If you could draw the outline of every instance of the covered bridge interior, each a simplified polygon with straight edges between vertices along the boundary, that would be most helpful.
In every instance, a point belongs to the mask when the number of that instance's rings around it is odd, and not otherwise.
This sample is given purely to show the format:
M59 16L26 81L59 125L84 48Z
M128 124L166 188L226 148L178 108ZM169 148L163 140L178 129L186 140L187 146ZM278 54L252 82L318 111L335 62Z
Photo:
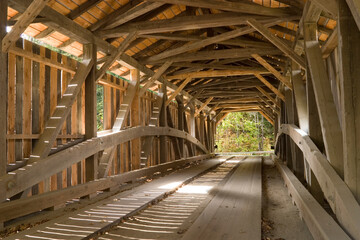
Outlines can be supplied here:
M360 239L360 67L360 0L102 0L0 0L0 36L2 41L0 59L0 226L4 239L273 239L264 235L264 212L262 206L265 161L275 165L290 196L283 197L296 204L296 210L309 234L306 238L298 232L300 228L288 227L296 236L286 239ZM269 156L236 156L215 155L215 134L217 125L231 112L258 112L274 126L274 152Z

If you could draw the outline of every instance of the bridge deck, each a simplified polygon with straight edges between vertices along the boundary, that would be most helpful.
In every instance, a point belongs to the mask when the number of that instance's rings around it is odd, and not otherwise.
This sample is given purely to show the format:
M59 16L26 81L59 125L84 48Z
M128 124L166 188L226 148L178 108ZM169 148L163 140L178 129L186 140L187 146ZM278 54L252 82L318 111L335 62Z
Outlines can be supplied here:
M45 239L49 240L70 239L100 239L104 240L133 239L251 239L260 239L264 236L262 226L263 197L267 197L262 185L262 164L264 157L260 156L227 156L207 160L195 165L174 172L170 174L96 202L77 210L68 212L61 216L16 234L10 236L4 239ZM297 208L291 205L291 198L286 195L286 189L279 180L277 185L281 186L284 193L279 197L287 202L286 211L291 212L292 224L303 230L296 239L312 239L310 234L305 225L298 217L298 211L289 211L288 207ZM275 225L286 224L280 219ZM277 206L282 209L285 205Z

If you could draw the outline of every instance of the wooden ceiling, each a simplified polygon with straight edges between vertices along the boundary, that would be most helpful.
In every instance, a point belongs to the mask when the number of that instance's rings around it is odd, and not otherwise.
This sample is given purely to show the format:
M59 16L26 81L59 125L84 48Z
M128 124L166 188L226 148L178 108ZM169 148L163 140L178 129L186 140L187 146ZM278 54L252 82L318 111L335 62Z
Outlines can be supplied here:
M47 4L50 7L114 46L118 47L130 33L136 33L136 37L131 41L125 53L155 72L162 66L166 65L164 77L208 105L213 110L231 111L238 110L261 110L270 114L278 111L276 98L285 99L281 90L282 85L291 88L290 80L286 74L289 64L288 57L290 53L276 45L281 43L284 48L294 50L301 61L302 57L301 39L296 38L299 34L299 23L306 3L302 0L169 0L52 0ZM24 33L81 58L82 52L82 44L63 31L55 29L47 17L38 16ZM323 12L318 22L318 39L324 45L336 26L336 22L330 13ZM127 78L129 73L129 66L119 59L109 67L109 71ZM19 0L10 0L8 11L9 25L20 17ZM99 49L98 54L99 67L106 59L106 54ZM263 27L271 36L267 37L258 27ZM146 80L146 73L142 73Z

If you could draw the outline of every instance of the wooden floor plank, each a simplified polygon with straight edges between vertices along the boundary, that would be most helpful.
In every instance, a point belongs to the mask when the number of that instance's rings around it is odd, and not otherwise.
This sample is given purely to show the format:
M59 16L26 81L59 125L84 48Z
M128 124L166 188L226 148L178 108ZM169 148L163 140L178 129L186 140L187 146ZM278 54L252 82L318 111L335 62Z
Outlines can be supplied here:
M71 239L82 239L85 237L79 236L84 234L89 238L97 229L101 229L117 223L124 217L129 215L145 207L152 202L152 200L163 197L165 195L208 169L220 164L223 160L216 158L205 161L196 166L182 170L142 185L131 190L123 192L79 210L70 213L58 218L32 228L15 235L13 235L4 239L23 239L30 234L32 239L38 236L42 238L45 232L50 232L47 239L67 239L67 232L75 228L83 229L96 228L89 233L85 233L88 231L84 231L79 234L72 235ZM56 230L46 231L50 228L59 228L59 224L64 228L60 231L64 233L61 237L61 233L55 234ZM104 209L105 206L109 209ZM71 226L64 227L67 225ZM53 235L58 235L58 237ZM79 235L78 237L74 235Z
M182 239L184 240L201 239L221 239L225 240L234 239L238 240L257 239L261 239L261 167L262 157L250 157L242 162L224 186L217 194L186 233Z

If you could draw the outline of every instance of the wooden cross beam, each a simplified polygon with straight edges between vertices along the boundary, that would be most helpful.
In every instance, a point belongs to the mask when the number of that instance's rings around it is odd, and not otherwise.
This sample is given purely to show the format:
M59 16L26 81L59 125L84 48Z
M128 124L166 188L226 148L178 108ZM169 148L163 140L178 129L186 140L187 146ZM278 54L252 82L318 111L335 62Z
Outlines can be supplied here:
M226 11L242 13L262 15L271 16L287 16L291 14L290 8L270 8L262 6L261 5L249 2L226 2L218 0L198 0L194 1L190 0L149 0L153 1L173 4L178 5L183 5L202 8L216 9Z
M153 105L153 106L150 119L149 121L149 125L150 127L154 127L157 126L160 114L163 104L162 105L163 99L163 93L158 93L156 100ZM153 144L154 136L148 136L150 137L146 137L143 141L141 155L141 161L143 162L147 161L148 157L153 149Z
M3 52L7 52L12 44L17 40L20 36L32 22L42 10L46 5L49 1L50 0L34 0L20 17L18 21L16 23L12 28L10 32L6 34L6 35L2 40L2 50Z
M157 20L151 21L147 21L132 23L128 23L118 27L111 29L103 30L96 32L96 35L106 38L114 38L123 36L123 35L133 31L137 31L140 35L147 34L160 33L176 31L180 31L194 29L199 29L215 27L219 27L233 25L238 25L245 24L247 19L249 19L249 17L253 17L257 19L262 23L269 23L275 21L286 21L298 19L301 17L295 15L291 16L281 17L276 17L270 18L257 15L241 15L237 13L218 13L216 14L210 14L194 16L178 16L174 18L170 19Z
M196 110L195 115L196 117L213 99L215 97L210 97Z
M262 82L272 91L281 99L284 101L285 101L285 96L277 89L269 82L262 76L259 74L253 74Z
M112 53L99 70L97 71L96 76L96 81L98 82L103 76L112 64L119 58L121 54L123 54L129 45L136 37L136 32L132 32L134 33L130 33L121 43L116 52Z
M265 96L278 107L280 107L276 100L266 91L261 87L259 86L255 87L258 89L260 93L261 93Z
M158 33L156 34L147 34L141 35L138 37L147 38L152 38L164 40L181 41L186 41L186 42L203 40L208 38L204 36L194 35L170 33ZM273 46L274 45L264 42L248 40L244 38L233 38L235 39L231 39L219 42L218 43L225 45L236 46L245 47L266 48L272 48ZM271 23L267 24L265 25L271 25L269 24ZM252 29L252 31L256 31L254 30Z
M167 100L165 106L169 105L172 100L175 99L175 98L181 91L192 79L193 78L189 77L185 79L181 84L171 95Z
M118 16L120 16L136 6L140 3L144 1L142 0L132 0L127 3L106 16L87 28L91 31L95 31L100 28L102 27L110 21L112 21L117 20Z
M249 19L247 22L260 33L272 43L289 57L296 62L304 69L306 69L306 67L305 60L300 56L284 42L279 38L271 33L269 29L267 28L262 24L256 20L254 19Z
M116 15L118 16L114 19L109 21L107 25L104 26L104 29L111 29L118 26L130 21L136 18L153 10L165 4L166 3L154 2L156 3L146 2L142 4L141 4L130 9L122 14Z
M251 56L257 61L265 68L270 72L280 81L285 84L288 88L292 89L292 85L290 81L284 76L279 72L264 59L259 55L257 54L252 54Z
M182 79L191 77L192 78L200 78L213 77L234 76L250 75L263 73L268 73L267 71L263 72L262 69L256 68L245 68L245 70L241 70L242 67L239 67L239 70L211 70L207 71L195 72L177 75L171 76L167 76L167 79L171 80L174 79Z
M94 42L99 50L106 54L110 54L116 51L116 47L115 47L99 37L97 37L90 31L82 27L75 22L53 9L51 7L45 6L39 15L48 17L50 21L48 25L52 27L58 31L83 44L87 43ZM153 76L155 74L152 70L141 64L133 58L128 55L124 53L120 56L121 60L128 65L138 69L142 72L149 76ZM21 12L25 11L27 7L31 4L31 0L9 0L12 4L15 9ZM176 90L178 87L165 79L161 77L158 81L162 83L165 82L170 89ZM182 90L182 94L187 98L192 98L187 92L183 91ZM197 100L196 100L198 104L202 104Z
M241 35L247 34L252 32L254 30L248 27L242 27L244 28L239 28L228 32L201 40L188 44L185 45L181 47L169 50L162 52L161 53L154 56L149 57L146 61L155 61L166 58L186 52L197 49L219 42L231 39Z
M267 55L279 55L283 53L280 50L272 48L273 49L265 48L244 48L240 49L235 49L215 50L211 50L195 52L191 54L184 53L171 57L155 61L149 61L144 59L145 64L155 64L160 63L166 61L180 62L193 61L210 60L219 59L235 59L244 60L251 57L252 54Z
M203 89L202 89L196 93L192 98L190 98L184 108L186 109L186 108L190 106L190 103L191 105L194 101L196 99L200 96L203 91Z
M96 6L101 0L89 0L87 1L86 1L80 5L75 9L68 14L67 17L73 20L80 16L87 11Z
M164 63L150 79L146 82L144 86L140 89L139 96L142 96L146 91L148 89L158 80L171 65L173 63L170 61L168 61ZM181 91L180 89L179 93Z
M136 96L139 86L139 79L135 80L133 80L128 83L128 87L125 95L121 104L120 105L115 121L112 128L112 132L118 132L122 129L124 128L125 124L124 124L129 114L131 107L133 101ZM98 173L99 177L106 177L109 171L112 162L114 158L115 148L115 146L112 146L112 147L105 149L100 160L99 161Z
M263 116L274 126L274 120L269 116L261 110L258 110L259 113Z
M54 112L50 118L45 124L45 128L33 150L28 162L29 163L37 162L40 159L47 157L50 152L52 146L62 126L71 110L71 107L75 100L82 87L82 86L94 63L93 59L84 59L82 63L80 63L79 67L76 73L73 78L69 83L61 99L58 103L56 108Z
M225 119L230 112L225 112L227 113L224 113L222 117L219 117L221 118L217 121L216 122L216 126L223 120Z

